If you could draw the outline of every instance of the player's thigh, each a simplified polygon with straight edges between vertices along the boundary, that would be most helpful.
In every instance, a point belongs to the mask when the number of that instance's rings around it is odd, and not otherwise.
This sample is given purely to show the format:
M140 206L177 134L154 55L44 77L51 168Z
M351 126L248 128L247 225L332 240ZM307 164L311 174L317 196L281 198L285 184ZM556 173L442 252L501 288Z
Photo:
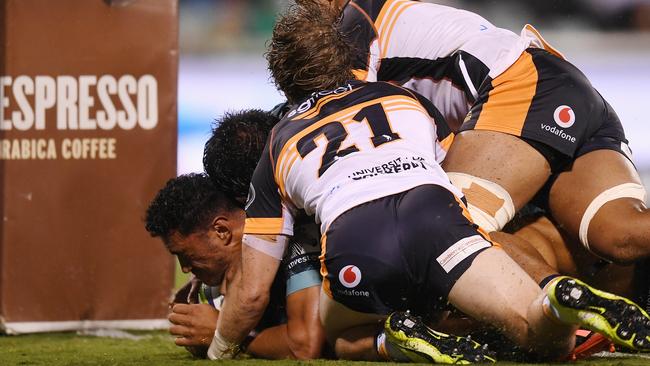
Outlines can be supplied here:
M463 173L487 180L497 184L507 191L512 200L517 211L531 199L543 185L550 175L551 170L549 164L543 155L523 140L518 137L504 133L484 130L466 130L457 135L443 163L443 169L447 172ZM472 195L468 194L467 199L472 204Z
M449 301L460 310L478 320L492 324L519 338L525 338L528 330L528 313L530 305L540 296L541 290L537 284L502 250L496 247L492 247L480 253L474 260L472 264L458 280L449 293Z
M335 344L336 339L349 329L365 325L371 325L379 323L386 319L386 315L372 314L355 311L341 304L333 299L321 289L320 302L319 309L321 322L325 331L327 339L330 344Z
M578 235L582 219L589 205L600 195L608 189L628 183L641 185L641 181L635 168L627 158L618 152L611 150L596 150L577 158L573 164L571 170L560 173L550 189L549 204L554 219L564 228L574 235ZM650 217L643 218L643 204L639 199L629 198L620 198L606 203L598 210L589 225L590 238L594 237L593 233L599 230L607 230L618 227L627 227L637 225L643 226Z

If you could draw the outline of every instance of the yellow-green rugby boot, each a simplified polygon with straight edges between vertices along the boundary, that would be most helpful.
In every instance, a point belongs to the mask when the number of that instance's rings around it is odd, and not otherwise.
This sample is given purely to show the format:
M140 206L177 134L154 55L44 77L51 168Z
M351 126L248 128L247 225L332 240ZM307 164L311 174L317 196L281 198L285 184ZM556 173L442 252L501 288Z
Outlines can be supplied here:
M639 306L632 301L623 297L595 289L581 281L571 277L561 276L550 282L546 289L546 297L544 301L546 309L551 311L557 318L564 322L576 324L604 335L619 345L642 352L650 352L650 316Z
M487 345L482 345L472 340L470 336L464 337L450 335L436 331L430 328L418 317L407 312L394 312L386 320L384 326L384 332L386 336L386 343L390 344L392 352L398 351L411 362L426 363L459 364L465 364L481 362L495 362L494 352L489 351ZM403 360L403 357L396 357Z

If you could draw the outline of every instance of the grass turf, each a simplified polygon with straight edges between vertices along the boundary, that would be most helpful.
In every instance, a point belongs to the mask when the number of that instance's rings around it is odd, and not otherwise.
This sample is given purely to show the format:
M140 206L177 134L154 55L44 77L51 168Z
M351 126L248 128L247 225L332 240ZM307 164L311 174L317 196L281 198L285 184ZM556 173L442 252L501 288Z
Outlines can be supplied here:
M49 366L72 365L90 366L109 365L215 365L213 361L193 359L184 349L174 345L172 336L162 330L154 332L130 332L143 338L137 340L77 335L73 333L57 333L14 336L0 336L0 366ZM390 365L387 363L352 362L319 360L306 362L285 360L271 361L248 359L249 360L223 361L216 364L221 366L228 365L247 366L258 365L275 366L302 365L323 366L339 366L343 365L366 366ZM587 366L650 366L650 360L633 357L626 358L601 358L585 360L575 363L555 363L546 365L560 366L564 365ZM177 263L175 287L179 287L187 281L190 275L182 273ZM499 365L516 365L512 363L500 362Z
M49 366L74 365L206 365L215 363L207 360L195 360L183 349L174 345L171 336L161 330L156 332L132 332L144 338L138 340L120 339L78 335L71 333L42 334L19 336L0 336L0 365L6 366L23 365L45 365ZM293 361L268 361L249 359L247 360L223 361L216 364L221 365L236 365L240 366L259 365L277 366L294 365L333 366L343 365L368 366L383 365L376 363L317 360L307 362ZM632 357L626 358L600 358L585 360L575 363L561 363L547 364L557 366L565 365L594 366L646 366L650 364L650 360ZM511 363L499 363L499 365L515 365Z

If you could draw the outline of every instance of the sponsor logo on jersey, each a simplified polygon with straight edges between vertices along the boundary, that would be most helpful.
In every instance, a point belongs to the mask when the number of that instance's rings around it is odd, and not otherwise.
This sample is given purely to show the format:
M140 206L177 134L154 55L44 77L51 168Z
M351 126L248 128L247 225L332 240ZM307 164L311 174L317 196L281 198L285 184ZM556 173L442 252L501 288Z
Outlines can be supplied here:
M335 89L331 90L327 90L318 92L314 92L308 99L303 102L296 108L290 112L287 116L287 118L291 118L298 114L303 113L311 109L320 98L326 96L331 95L335 95L347 92L352 90L354 88L350 83L345 86L341 86Z
M474 236L463 238L452 245L436 259L441 266L448 273L459 264L474 253L484 248L489 248L492 244L479 235L474 235Z
M363 297L370 297L370 292L368 291L362 290L346 289L344 290L336 290L337 293L344 296Z
M297 270L293 273L298 273L312 268L316 270L320 269L319 254L317 253L307 253L296 257L292 257L291 261L286 265L286 271L291 272L295 269Z
M364 168L353 172L348 178L355 180L360 180L380 175L396 174L408 171L413 169L428 170L424 158L420 157L405 157L407 156L394 159L384 164Z
M360 269L354 265L347 265L341 269L338 276L340 283L344 286L348 288L353 288L357 286L360 282L362 277Z
M549 125L542 123L541 125L541 129L545 131L549 132L559 137L572 143L576 143L576 138L573 136L567 133L563 130L554 126Z
M558 106L554 112L554 120L556 124L563 128L568 128L572 126L575 122L575 114L572 108L566 105Z

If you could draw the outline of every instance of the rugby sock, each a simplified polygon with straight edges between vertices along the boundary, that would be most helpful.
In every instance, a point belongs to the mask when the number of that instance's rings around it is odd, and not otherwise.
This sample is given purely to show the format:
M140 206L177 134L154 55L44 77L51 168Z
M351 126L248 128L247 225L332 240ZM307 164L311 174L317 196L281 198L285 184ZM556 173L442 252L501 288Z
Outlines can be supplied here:
M375 348L379 356L383 359L387 361L398 362L411 362L411 360L396 346L391 343L387 338L384 330L381 330L375 338Z
M376 335L375 340L375 348L377 352L377 353L380 357L381 358L387 361L390 361L390 358L386 349L386 336L384 331L383 329Z
M547 294L543 299L542 306L543 311L546 316L553 321L559 324L566 324L566 322L562 320L562 317L559 311L551 303L549 298Z
M545 295L542 300L542 309L547 318L558 324L563 324L572 323L571 321L567 321L562 315L559 308L558 310L550 300L548 290L547 291L548 284L554 281L559 281L558 277L563 277L559 275L551 275L546 278L540 282L540 286L546 294Z
M552 305L549 298L547 293L544 297L542 303L542 309L546 317L550 319L554 322L558 324L566 324L562 320L558 310ZM551 274L538 283L540 287L546 293L546 286L552 281L556 278L562 276L558 274Z
M544 289L548 283L552 281L553 279L558 277L562 275L558 274L552 274L542 279L539 283L539 287L542 289Z

